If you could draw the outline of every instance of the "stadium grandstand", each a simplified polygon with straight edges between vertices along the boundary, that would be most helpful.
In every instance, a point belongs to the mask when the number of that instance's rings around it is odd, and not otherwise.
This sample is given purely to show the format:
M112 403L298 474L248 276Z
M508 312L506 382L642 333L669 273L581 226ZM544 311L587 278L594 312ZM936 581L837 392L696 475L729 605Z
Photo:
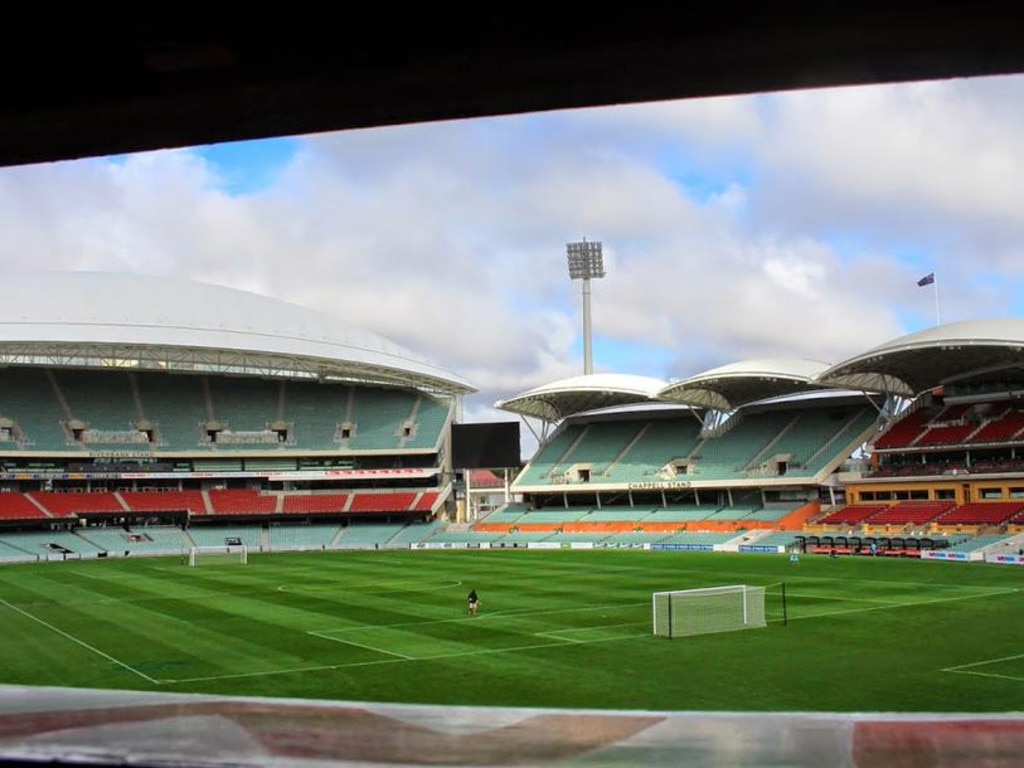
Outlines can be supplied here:
M0 562L183 552L195 547L243 545L254 551L385 548L598 547L775 552L793 551L979 559L993 553L1019 556L1024 542L1024 389L1024 320L991 320L945 325L900 338L838 364L787 358L740 361L673 382L602 372L551 383L495 404L535 428L540 446L523 468L453 469L451 441L463 396L475 390L463 379L367 331L339 327L334 318L250 293L176 280L93 273L11 276L0 361Z
M366 539L379 546L411 525L432 532L432 522L454 511L453 476L448 458L450 429L471 386L460 377L366 330L342 327L336 318L255 294L174 279L93 273L7 275L0 360L0 527L3 560L173 551L243 540L256 547L326 548L348 538L354 525L374 530Z
M0 163L10 165L348 128L651 100L828 86L1024 72L1019 14L1011 4L933 4L813 4L797 13L779 13L776 7L679 6L671 12L627 14L610 25L596 13L559 30L516 13L484 18L475 37L430 9L430 23L377 25L389 44L363 33L338 44L337 35L288 34L287 23L276 17L254 35L240 25L198 25L188 14L169 15L126 32L118 25L59 27L40 44L6 46L14 77L5 101ZM713 712L553 712L486 707L426 708L319 702L315 705L212 697L186 699L179 693L9 687L2 704L7 719L6 764L231 765L429 763L519 765L526 761L560 763L790 765L935 763L1014 764L1021 753L1019 706L993 718L940 714L836 716ZM846 680L863 678L876 688L900 692L938 688L936 676L919 685L905 686L886 672L922 656L920 643L877 643L891 654L882 665L861 665L850 676L834 661L819 665L794 653L798 702L811 690L847 691ZM882 457L868 474L851 476L869 493L933 493L934 467L911 475L895 447ZM766 654L743 659L758 670L742 680L760 691L771 688ZM53 366L44 342L36 339L27 365ZM973 437L1010 434L1004 445L1018 438L1009 420ZM28 521L43 510L14 495ZM184 491L174 504L198 507L196 493ZM6 416L7 443L19 434L17 420ZM791 542L793 532L780 532L760 542ZM972 460L973 479L996 479ZM493 515L530 512L531 504L519 504ZM898 422L898 410L880 420L882 430ZM326 526L320 541L336 541L339 531ZM808 673L823 667L827 677L817 686ZM51 472L55 491L70 486ZM327 356L347 359L349 351L336 349ZM911 402L931 384L901 398ZM850 488L853 505L868 505ZM889 378L891 371L858 371ZM52 655L54 667L69 652ZM21 406L5 400L8 414ZM1006 349L1020 341L1013 332Z
M511 485L516 504L484 516L472 529L493 547L571 541L589 545L764 551L770 549L850 554L949 557L951 552L973 552L973 560L995 553L1021 555L1024 527L1024 320L998 319L949 324L901 337L837 364L795 359L763 359L730 364L672 383L636 376L594 374L547 384L495 405L539 424L540 448Z

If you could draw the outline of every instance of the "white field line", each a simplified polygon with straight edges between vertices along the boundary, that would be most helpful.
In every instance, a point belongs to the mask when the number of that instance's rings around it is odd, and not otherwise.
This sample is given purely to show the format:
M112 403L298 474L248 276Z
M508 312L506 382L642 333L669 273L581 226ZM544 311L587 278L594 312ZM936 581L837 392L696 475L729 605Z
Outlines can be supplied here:
M586 606L569 609L562 608L541 610L535 609L510 610L481 613L476 616L462 616L455 618L404 622L392 624L376 625L360 625L324 630L309 631L309 633L328 639L334 639L331 635L349 632L360 632L369 629L398 629L406 627L416 627L455 623L492 621L500 619L583 612L601 610L633 609L639 607L650 608L650 603L646 601L641 603Z
M1018 681L1024 680L1024 677L977 671L971 668L996 664L1007 661L1012 661L1024 658L1024 653L1011 656L991 659L945 668L940 670L941 672L965 674Z
M224 675L163 680L162 683L188 683L227 679L246 678L316 671L326 671L378 665L422 661L432 661L478 655L488 655L570 645L588 644L651 636L649 632L630 636L598 639L586 641L568 641L564 640L520 646L478 650L408 658L383 659L322 666L286 669L258 672L230 674Z
M544 611L536 610L525 612L508 612L501 614L488 614L484 616L469 616L450 619L408 622L396 624L349 627L331 630L311 630L306 633L326 640L351 645L410 660L418 660L429 657L410 656L394 652L376 646L354 642L338 636L345 633L397 629L405 627L419 627L450 623L479 622L486 618L498 616L501 618L538 615L554 613L567 613L591 610L608 610L622 606L588 606L581 608ZM530 633L536 637L549 637L566 643L585 642L559 636L558 630L551 632ZM567 632L585 632L595 629L603 629L603 625L598 627L590 627L564 631ZM631 622L627 624L606 625L608 627L637 626L638 622ZM446 658L445 655L428 658Z
M463 652L411 658L391 658L339 664L189 678L163 680L162 683L183 683L202 682L225 679L247 678L295 673L325 671L398 663L437 660L474 655L492 654L560 646L616 641L650 636L650 632L646 631L641 634L590 640L574 640L562 639L549 633L538 633L537 637L551 636L555 641L541 644ZM334 630L310 631L315 636L341 643L349 642L332 634L337 633L459 622L480 621L489 617L512 617L593 610L605 610L639 605L588 606L569 610L514 611L487 614L476 617L464 617L422 622L407 622L399 624L351 627ZM898 603L795 617L789 619L827 618L831 616L890 609L932 603L948 602L1000 594L1011 594L1020 590L1010 589L992 591L980 594L905 603ZM384 653L390 653L381 649L363 646ZM769 623L782 623L780 619Z
M76 575L95 580L103 581L107 581L108 578L95 575L87 572L75 570L71 572ZM132 574L125 574L123 576L132 577Z
M391 592L425 592L458 587L462 585L462 580L446 580L436 583L426 583L419 581L384 583L377 582L354 585L343 585L345 593L366 594L385 594ZM293 585L287 583L276 586L275 591L292 594L315 594L323 592L337 593L340 585L331 583L318 585Z
M312 630L309 634L319 637L322 639L334 642L358 647L377 652L397 657L401 659L410 660L416 658L411 656L391 651L375 646L371 645L325 635Z
M942 671L948 671L961 674L966 674L983 677L1001 679L1015 681L1024 681L1024 677L999 674L995 673L973 672L958 670L939 670Z
M334 635L351 632L476 621L589 611L624 609L650 605L646 601L642 603L587 606L571 609L531 610L513 610L489 613L474 617L463 616L458 618L409 622L387 625L364 625L327 630L312 630L307 633L326 640L356 646L395 657L391 658L348 663L186 678L155 680L135 670L130 670L157 684L187 683L229 679L249 678L296 673L324 671L406 662L438 660L476 655L484 655L568 645L607 642L651 636L647 631L639 634L589 640L572 640L560 637L555 633L534 633L535 638L548 637L555 641L529 645L424 656L410 657L380 648L353 642ZM789 621L833 616L971 599L1019 592L1019 589L1000 589L976 594L909 602L887 602L869 607L789 617ZM821 598L825 600L854 600L857 598ZM768 623L781 623L779 619ZM632 626L633 624L608 626ZM795 591L792 596L800 596ZM587 631L587 627L577 631ZM904 582L886 582L897 584Z
M624 627L635 627L639 625L638 621L629 623L602 625L590 627L586 627L537 633L536 636L541 637L550 637L554 639L560 639L570 643L584 643L590 641L573 639L570 635L590 633L597 630L616 629ZM641 634L632 633L627 635L616 636L615 638L601 638L604 639L624 639L642 636L648 636L652 633L649 631L645 631Z
M886 602L868 607L837 611L829 611L788 617L788 621L828 617L883 610L890 610L896 608L910 608L925 605L976 599L1008 594L1014 594L1021 591L1015 588L992 590L977 594L936 598L928 600L917 600L909 602ZM821 598L824 600L853 601L857 598L843 598ZM768 623L780 623L782 619L774 619Z
M79 639L18 607L0 598L0 604L40 624L91 652L100 656L128 671L154 684L160 684L160 681L153 678Z
M247 678L295 673L325 671L397 663L437 660L475 655L493 654L560 646L590 644L651 636L646 630L643 634L590 640L578 640L557 639L553 642L522 646L491 649L409 658L391 658L341 664L200 677L162 680L163 683L190 683L226 679ZM420 622L408 622L400 624L351 627L334 630L308 632L319 637L341 643L348 643L345 639L333 637L330 633L339 633L456 622L479 621L490 616L511 617L627 607L631 606L614 605L610 606L587 606L576 609L523 612L510 611L500 614L487 614L483 616ZM826 618L832 616L929 604L1015 593L1017 589L991 591L984 594L961 596L931 600L888 604L844 611L828 612L791 618L788 620L815 618ZM380 649L363 646L371 650L388 653ZM541 633L537 637L554 636ZM782 623L780 619L769 623Z

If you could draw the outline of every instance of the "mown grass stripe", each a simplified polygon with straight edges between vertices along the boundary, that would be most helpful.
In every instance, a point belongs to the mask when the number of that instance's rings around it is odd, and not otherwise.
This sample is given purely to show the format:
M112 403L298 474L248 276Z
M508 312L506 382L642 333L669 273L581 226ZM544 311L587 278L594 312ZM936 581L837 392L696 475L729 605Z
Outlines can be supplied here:
M109 654L91 645L63 630L0 598L0 604L37 623L45 627L50 631L66 639L124 669L152 683L158 683L155 679L115 658Z
M251 553L249 565L182 566L176 558L142 558L0 567L0 598L146 676L139 676L11 610L8 632L0 633L0 682L170 690L221 694L412 703L766 711L999 711L1024 709L1024 688L1013 678L1017 662L969 668L978 674L941 674L946 668L1019 654L1024 619L1019 572L1004 567L863 558L803 558L797 567L777 555L591 551ZM769 628L669 641L649 633L651 591L739 582L769 586ZM480 592L484 612L467 618L464 595L472 586ZM780 581L786 583L790 622L781 625Z

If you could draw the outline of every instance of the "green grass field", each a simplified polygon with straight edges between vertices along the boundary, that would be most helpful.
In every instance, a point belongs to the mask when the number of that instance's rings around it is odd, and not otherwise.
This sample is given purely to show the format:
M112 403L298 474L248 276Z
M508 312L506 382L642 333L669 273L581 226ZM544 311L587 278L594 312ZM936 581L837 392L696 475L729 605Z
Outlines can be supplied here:
M598 550L520 551L397 551L251 555L247 566L213 559L192 569L175 558L146 558L0 567L0 683L30 685L378 702L653 710L885 712L1018 712L1024 710L1024 574L1014 567L882 559L805 557L796 565L783 556ZM768 586L768 628L669 640L651 635L651 591L740 583ZM481 615L467 617L464 597L471 587L480 592ZM781 583L785 582L787 622L782 623Z

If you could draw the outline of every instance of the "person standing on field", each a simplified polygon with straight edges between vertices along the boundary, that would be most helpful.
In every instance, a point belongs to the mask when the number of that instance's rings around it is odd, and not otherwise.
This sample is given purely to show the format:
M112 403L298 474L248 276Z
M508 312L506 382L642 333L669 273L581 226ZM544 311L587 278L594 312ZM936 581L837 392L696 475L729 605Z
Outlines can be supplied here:
M479 607L479 598L474 588L469 594L467 599L469 615L476 615Z

